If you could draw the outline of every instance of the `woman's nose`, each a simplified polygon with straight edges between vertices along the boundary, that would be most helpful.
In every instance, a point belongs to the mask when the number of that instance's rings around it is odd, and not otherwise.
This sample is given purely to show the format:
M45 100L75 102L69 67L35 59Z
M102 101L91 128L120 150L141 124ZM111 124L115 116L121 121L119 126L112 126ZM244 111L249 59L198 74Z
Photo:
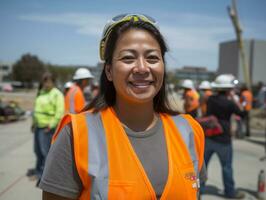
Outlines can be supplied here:
M149 69L148 64L145 60L144 58L140 57L137 61L136 66L135 66L133 71L137 73L145 73L149 72Z

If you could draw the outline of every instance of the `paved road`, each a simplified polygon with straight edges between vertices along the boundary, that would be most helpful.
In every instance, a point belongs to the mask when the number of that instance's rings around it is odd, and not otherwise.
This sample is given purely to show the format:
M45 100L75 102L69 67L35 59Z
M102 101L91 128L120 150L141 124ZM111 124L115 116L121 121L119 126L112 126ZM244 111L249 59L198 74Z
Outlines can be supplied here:
M33 146L32 135L29 130L31 119L27 120L8 124L0 125L0 200L14 200L18 199L27 200L41 200L41 191L35 187L35 181L30 181L25 175L27 169L33 167L35 163L35 158L33 152ZM255 196L257 185L257 176L261 168L266 171L266 161L262 162L258 159L264 155L263 143L264 139L261 135L256 134L256 137L252 137L248 140L234 140L234 173L236 181L236 185L241 189L245 191L248 196L244 199L251 200L256 199ZM215 194L202 195L202 200L215 200L224 199L220 194L222 193L221 168L217 158L215 155L210 162L208 171L209 179L207 183L209 185L210 192Z

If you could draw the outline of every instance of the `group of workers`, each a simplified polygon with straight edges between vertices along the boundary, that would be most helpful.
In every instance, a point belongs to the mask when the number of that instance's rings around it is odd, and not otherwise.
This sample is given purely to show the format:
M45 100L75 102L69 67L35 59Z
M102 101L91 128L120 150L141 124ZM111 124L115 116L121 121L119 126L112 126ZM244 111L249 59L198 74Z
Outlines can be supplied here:
M233 115L239 116L243 123L240 123L241 127L245 124L246 130L245 134L242 129L241 137L248 136L250 135L249 124L249 112L252 107L252 102L253 98L251 93L246 86L242 86L239 91L239 96L237 95L236 88L236 83L238 82L232 74L223 74L218 76L217 76L214 82L203 81L199 86L199 95L191 80L183 80L182 87L184 90L184 111L200 121L201 118L205 117L214 116L222 130L215 134L209 135L205 134L205 146L204 159L207 168L211 157L215 152L220 160L221 165L225 196L231 198L241 199L245 196L243 192L235 190L235 184L233 176L233 169L232 165L233 155L232 141L231 124L231 119ZM201 180L201 193L206 193L206 180Z
M184 106L184 112L194 117L194 118L204 116L207 114L207 102L208 98L219 90L223 89L227 89L230 93L230 97L238 106L241 110L245 110L247 112L246 116L243 120L245 121L246 131L245 135L250 137L249 120L249 112L252 108L253 97L252 93L244 83L240 88L237 84L238 82L233 75L229 74L223 74L218 76L214 82L210 82L205 80L200 83L197 90L192 80L187 79L182 82L181 86L184 90L183 94ZM229 82L230 80L234 80L233 87L226 88L227 81Z
M81 68L76 71L73 77L73 81L65 85L65 101L62 93L54 87L54 78L49 74L43 78L35 103L34 115L35 149L37 160L35 172L40 178L38 185L43 191L43 200L62 199L165 199L195 200L199 197L200 192L204 193L206 178L206 167L213 153L217 153L222 165L222 169L224 185L224 193L227 198L243 198L243 194L236 191L233 178L232 161L232 146L230 132L230 117L233 113L245 117L247 113L234 103L232 92L234 85L232 76L226 75L219 75L212 84L205 81L200 84L199 88L202 92L198 93L191 80L185 80L182 85L184 89L184 109L186 114L181 114L172 108L168 100L166 85L165 53L168 49L157 23L153 18L142 14L124 14L113 17L105 26L100 43L100 57L104 64L100 80L100 89L96 90L94 99L86 106L83 89L94 78L88 69ZM210 138L204 137L204 131L197 121L198 113L202 116L216 115L224 130L223 134ZM241 103L247 110L251 104L247 93L242 92Z

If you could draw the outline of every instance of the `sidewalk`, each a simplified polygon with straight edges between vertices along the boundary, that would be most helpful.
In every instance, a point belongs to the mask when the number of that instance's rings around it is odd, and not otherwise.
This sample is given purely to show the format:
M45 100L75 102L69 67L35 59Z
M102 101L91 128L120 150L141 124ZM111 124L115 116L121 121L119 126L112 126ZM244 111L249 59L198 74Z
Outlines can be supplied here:
M14 200L18 199L27 200L41 200L41 190L35 187L36 181L30 181L25 175L28 168L32 168L35 164L35 157L33 153L33 138L31 132L29 134L30 120L24 121L6 125L0 125L1 134L0 135L0 200ZM256 195L257 185L257 177L261 169L266 170L266 161L262 161L258 160L264 155L264 146L263 148L264 137L257 135L244 140L234 139L233 145L234 147L234 175L237 187L247 193L246 200L254 200ZM223 189L220 164L216 155L214 155L211 160L209 165L207 186L209 186L210 194L202 195L202 200L216 200L224 199L221 195ZM251 141L258 141L262 144L257 143Z
M250 142L250 140L259 141L262 143L264 142L264 137L251 137L247 139L242 140L234 139L233 144L234 151L233 160L233 164L235 183L236 187L240 190L246 192L246 199L252 200L256 199L258 174L262 168L266 171L266 161L260 161L260 158L264 156L264 149L263 145L260 145L256 143ZM208 167L208 178L207 185L209 190L209 194L203 195L202 200L226 199L222 197L223 189L221 171L221 167L217 156L215 154L212 158Z

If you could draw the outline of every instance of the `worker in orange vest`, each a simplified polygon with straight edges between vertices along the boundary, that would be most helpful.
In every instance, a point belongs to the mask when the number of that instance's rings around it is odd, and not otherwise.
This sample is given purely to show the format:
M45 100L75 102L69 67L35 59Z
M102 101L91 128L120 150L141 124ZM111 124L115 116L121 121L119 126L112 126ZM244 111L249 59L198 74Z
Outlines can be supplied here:
M207 112L207 102L208 98L212 95L211 85L209 81L202 81L200 85L199 84L199 89L201 92L200 102L200 106L201 116L205 116Z
M65 113L78 113L85 107L86 103L85 98L83 93L83 89L89 84L90 80L94 78L94 77L91 73L87 68L80 68L78 69L77 69L73 77L73 82L74 82L70 87L68 91L65 96Z
M73 84L73 82L71 81L69 81L65 83L63 87L63 93L65 97L67 93Z
M242 106L246 112L246 116L243 119L245 126L246 131L245 135L249 137L250 135L250 128L249 124L250 120L249 114L251 109L252 109L253 96L251 92L247 87L248 86L244 85L241 87L240 94L240 102L242 105Z
M199 95L195 89L193 81L189 79L187 79L183 81L182 85L181 85L184 90L183 96L184 100L184 110L186 114L190 114L191 116L195 118L198 114L199 102Z
M200 173L203 169L204 139L204 134L200 125L190 115L179 115L169 107L167 98L165 65L164 58L167 47L154 19L144 15L132 14L115 16L105 27L104 33L100 43L100 56L104 63L104 67L100 80L100 91L96 98L86 107L87 111L77 114L69 114L64 117L58 130L53 139L53 144L49 154L42 179L39 185L43 190L43 199L47 200L64 198L85 200L92 199L104 199L115 200L119 199L154 200L158 199L167 200L196 200L198 194Z

